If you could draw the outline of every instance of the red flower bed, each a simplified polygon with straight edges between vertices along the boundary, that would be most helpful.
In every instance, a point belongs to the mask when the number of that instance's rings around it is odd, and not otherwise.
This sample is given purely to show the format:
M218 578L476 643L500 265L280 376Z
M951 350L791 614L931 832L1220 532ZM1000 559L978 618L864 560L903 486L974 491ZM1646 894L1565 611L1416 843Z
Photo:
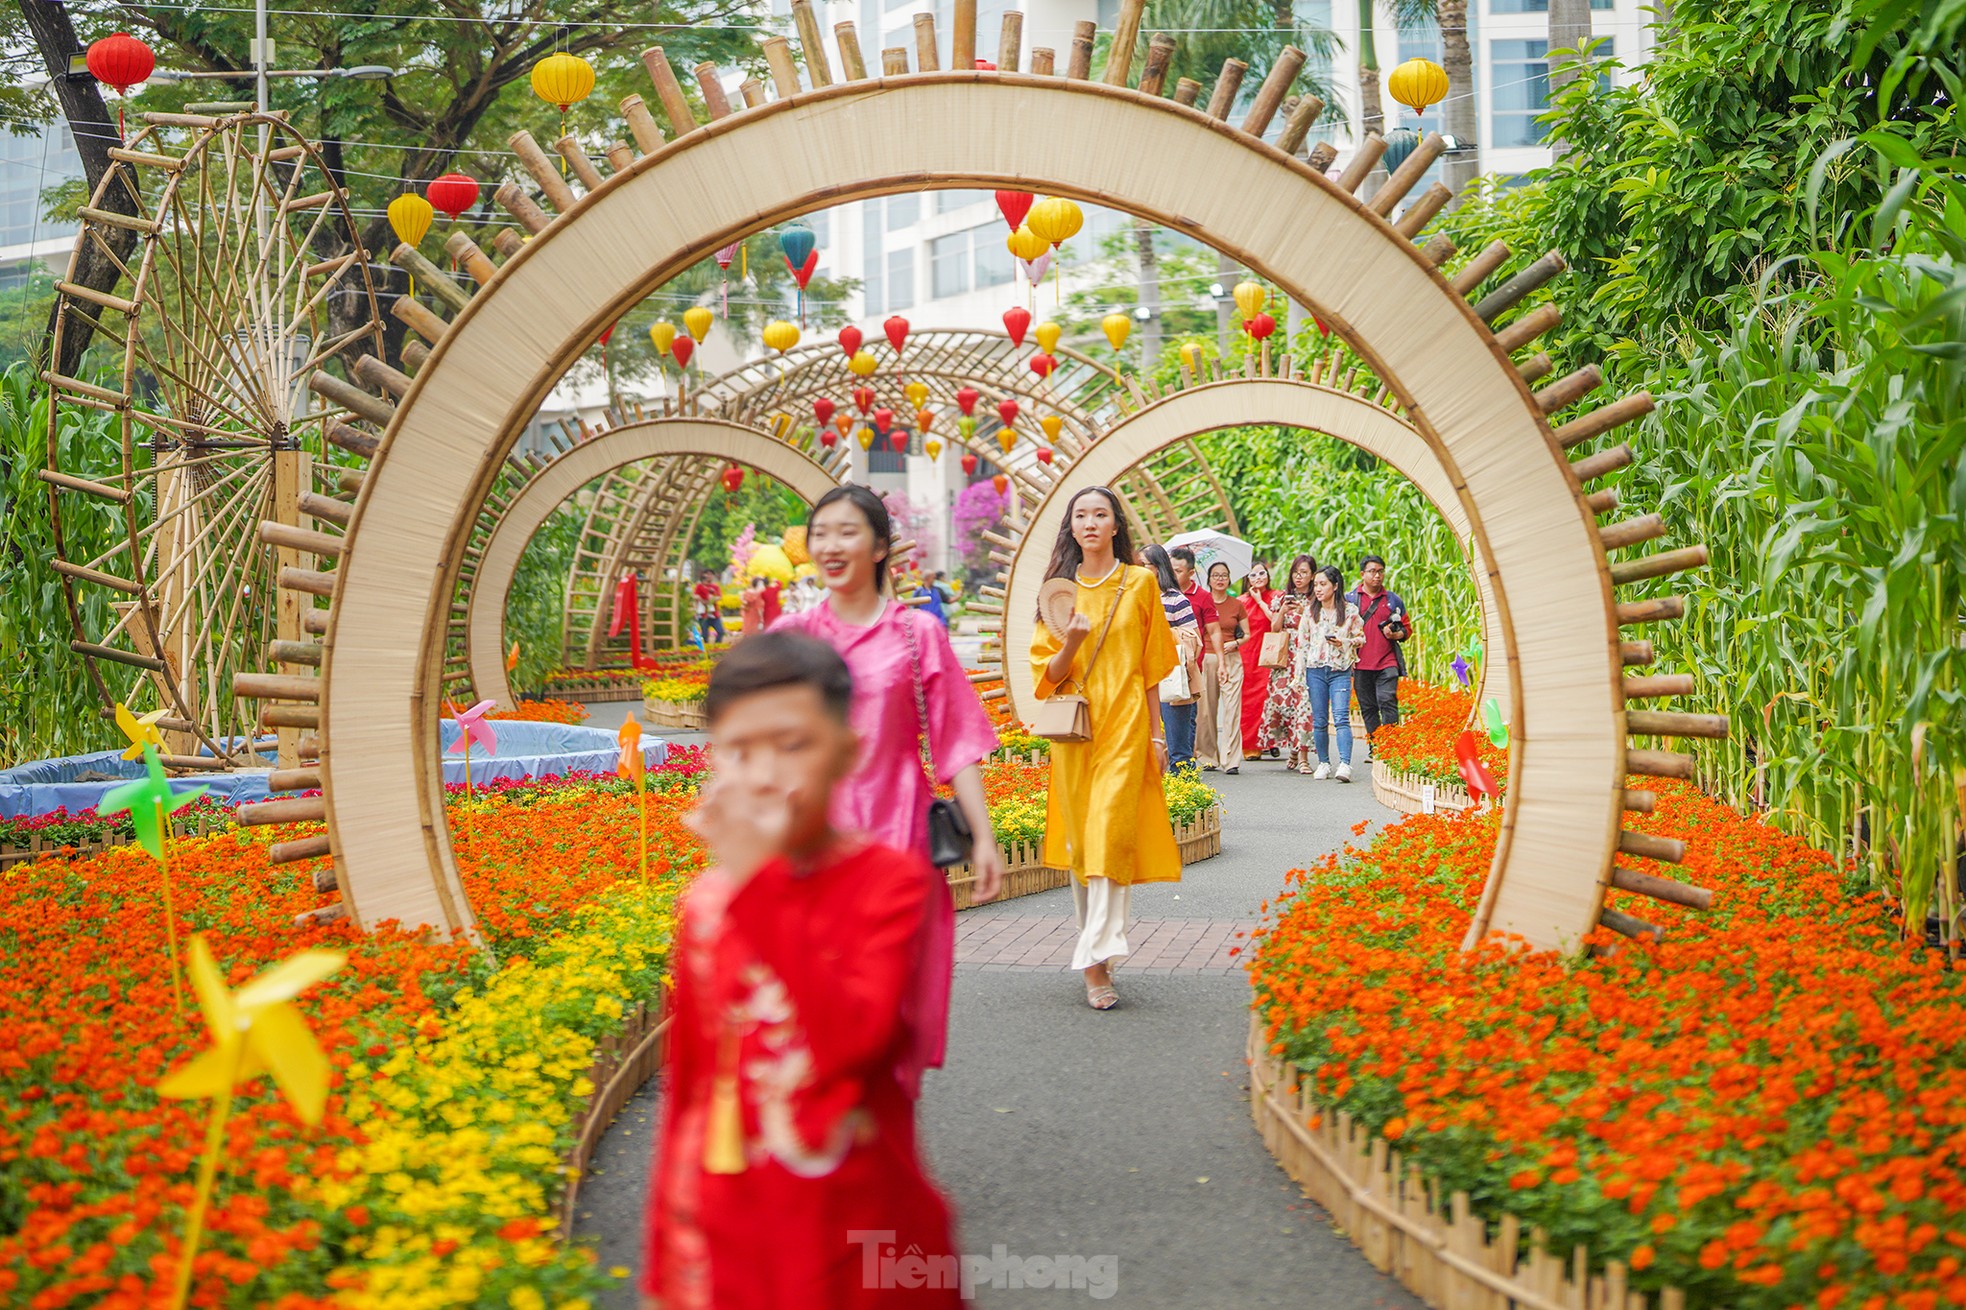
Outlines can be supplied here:
M1649 869L1713 889L1715 906L1704 915L1614 891L1610 904L1668 928L1668 939L1586 962L1493 947L1467 955L1458 950L1495 848L1497 814L1416 816L1382 830L1370 847L1292 874L1250 970L1275 1051L1300 1065L1322 1106L1345 1109L1392 1140L1446 1191L1467 1190L1478 1214L1512 1213L1546 1230L1557 1253L1584 1242L1598 1258L1627 1259L1637 1287L1679 1286L1694 1306L1781 1310L1791 1307L1933 1307L1966 1304L1966 988L1934 957L1903 946L1870 896L1853 894L1825 854L1680 785L1657 782L1657 813L1633 817L1644 830L1686 839L1690 853L1682 869Z

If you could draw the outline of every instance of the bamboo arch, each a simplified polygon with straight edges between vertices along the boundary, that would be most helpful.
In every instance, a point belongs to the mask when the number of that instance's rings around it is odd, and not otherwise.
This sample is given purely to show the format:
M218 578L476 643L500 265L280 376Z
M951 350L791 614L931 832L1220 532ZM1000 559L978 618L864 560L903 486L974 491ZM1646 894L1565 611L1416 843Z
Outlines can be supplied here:
M541 471L510 506L486 545L470 596L467 623L470 674L477 694L508 705L512 699L502 657L505 603L526 544L557 507L584 486L612 470L644 460L698 457L726 464L742 464L782 483L811 504L840 482L835 472L790 445L742 424L716 419L680 417L657 419L612 429L573 447Z
M1463 544L1471 543L1473 527L1449 474L1425 439L1403 418L1351 391L1296 378L1230 378L1188 387L1122 419L1062 475L1036 509L1007 570L1005 589L1005 678L1014 709L1028 719L1037 697L1028 662L1021 657L1035 630L1033 617L1050 549L1072 496L1088 486L1109 485L1130 465L1201 433L1238 426L1283 426L1324 433L1375 455L1406 476L1443 517ZM1484 643L1490 653L1476 697L1495 696L1506 714L1511 706L1507 632L1491 577L1476 559L1469 561L1483 615Z
M823 205L917 189L1020 187L1112 206L1199 238L1264 276L1330 326L1388 386L1454 482L1493 583L1513 674L1514 746L1501 838L1470 939L1500 927L1534 946L1573 949L1597 922L1616 851L1676 858L1653 839L1621 831L1620 809L1649 806L1649 794L1625 792L1627 768L1689 774L1690 756L1626 751L1626 731L1685 734L1695 716L1626 713L1626 696L1678 694L1682 686L1627 686L1621 667L1651 659L1642 643L1620 644L1620 626L1679 616L1684 602L1668 597L1616 604L1613 583L1661 576L1698 561L1661 555L1610 566L1606 551L1662 535L1656 518L1600 529L1580 484L1631 462L1623 447L1571 464L1562 452L1651 408L1638 396L1550 428L1545 416L1588 394L1600 380L1585 369L1532 394L1510 355L1556 321L1545 309L1490 327L1563 267L1555 255L1533 263L1472 305L1467 298L1509 257L1493 246L1448 279L1435 265L1454 253L1451 241L1412 242L1447 196L1436 186L1393 222L1389 215L1443 148L1433 136L1365 203L1352 195L1384 147L1373 139L1339 182L1259 140L1298 66L1286 62L1260 92L1244 131L1222 121L1236 97L1229 79L1205 113L1150 92L1126 89L1127 60L1114 59L1111 83L1022 74L1014 24L1008 23L996 71L907 73L906 51L888 51L890 78L829 86L815 30L806 50L820 88L804 94L784 39L765 40L780 99L733 112L716 90L710 124L698 127L660 50L644 57L678 138L666 145L638 96L623 105L644 157L622 147L607 181L569 140L561 148L590 192L582 201L536 147L518 152L564 221L556 223L514 186L506 205L537 239L502 243L512 254L475 299L405 248L395 256L457 312L449 325L426 308L397 311L436 343L392 418L383 457L368 473L353 513L358 538L334 571L293 581L332 598L318 684L259 694L319 704L322 803L276 802L248 823L324 816L345 907L360 926L390 920L476 934L451 851L436 756L445 621L463 537L529 416L575 357L633 303L730 240ZM1308 99L1290 113L1285 145L1294 150L1317 111ZM1032 121L1060 128L1035 135L1005 126ZM464 237L459 259L491 263Z

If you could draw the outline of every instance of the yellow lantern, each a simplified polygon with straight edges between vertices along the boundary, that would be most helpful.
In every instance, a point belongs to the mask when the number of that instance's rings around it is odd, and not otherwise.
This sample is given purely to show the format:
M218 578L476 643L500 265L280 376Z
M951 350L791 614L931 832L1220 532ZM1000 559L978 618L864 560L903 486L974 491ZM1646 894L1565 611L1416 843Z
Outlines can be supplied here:
M668 356L671 352L671 346L679 332L674 324L666 320L661 320L652 325L649 330L650 339L660 356Z
M849 369L856 377L865 378L873 374L879 365L870 351L858 350L850 357L848 365Z
M904 388L904 393L912 406L919 410L923 407L928 394L928 387L922 383L917 381L908 383Z
M1203 361L1203 352L1201 347L1198 343L1190 342L1183 345L1179 350L1184 364L1189 371L1196 374L1200 373Z
M1419 115L1446 96L1450 84L1445 70L1439 65L1425 58L1413 58L1405 61L1395 68L1387 79L1387 87L1393 99Z
M1083 213L1074 202L1060 197L1046 197L1033 205L1026 218L1025 225L1049 246L1056 248L1076 234L1083 226Z
M863 426L856 432L856 438L863 451L870 449L874 439L874 434L872 429Z
M762 339L766 346L783 354L796 346L801 338L801 331L797 325L787 321L780 320L769 323L763 330Z
M686 330L699 346L705 343L714 321L714 314L704 306L693 306L684 311L683 317Z
M1101 327L1112 348L1116 351L1122 349L1130 333L1131 319L1124 313L1115 312L1104 317L1101 321Z
M1040 417L1040 425L1050 443L1056 444L1062 428L1062 418L1054 413Z
M923 443L923 450L932 461L937 459L943 447L941 442L934 438L928 438Z
M1014 429L1009 427L1000 428L997 434L997 439L1002 451L1007 454L1014 448L1016 441L1016 434Z
M1245 281L1236 285L1233 291L1233 296L1244 321L1251 320L1261 313L1268 299L1267 289L1259 283L1252 281Z
M595 72L591 65L579 56L561 52L549 56L534 65L531 74L531 85L536 95L545 102L556 106L563 115L572 105L586 99L595 86Z
M1063 332L1057 323L1048 321L1038 325L1034 331L1034 336L1041 351L1047 354L1054 353Z
M405 193L392 201L388 206L387 215L390 225L400 241L413 247L418 246L434 220L434 209L427 199L414 193Z
M1035 259L1045 254L1050 245L1027 225L1018 228L1009 235L1006 240L1007 249L1016 258L1027 261Z

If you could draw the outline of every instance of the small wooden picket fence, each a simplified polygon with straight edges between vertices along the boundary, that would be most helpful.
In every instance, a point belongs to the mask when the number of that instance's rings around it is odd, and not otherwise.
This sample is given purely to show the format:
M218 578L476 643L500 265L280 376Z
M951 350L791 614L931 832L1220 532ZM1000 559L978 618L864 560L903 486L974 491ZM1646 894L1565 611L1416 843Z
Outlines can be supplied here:
M609 679L567 679L554 681L546 687L547 694L559 699L599 703L637 700L642 698L640 680L624 681Z
M620 1031L601 1040L587 1076L594 1089L576 1118L579 1128L565 1162L567 1182L560 1209L560 1235L563 1241L571 1237L580 1187L600 1140L624 1107L663 1066L664 1040L670 1021L663 1017L664 1006L660 988L655 998L625 1014Z
M1391 1274L1429 1305L1447 1310L1655 1310L1684 1310L1684 1292L1667 1287L1654 1299L1629 1288L1627 1266L1611 1260L1595 1275L1587 1248L1578 1244L1567 1260L1547 1250L1543 1229L1523 1233L1518 1219L1506 1214L1494 1225L1473 1213L1467 1193L1454 1192L1443 1206L1439 1192L1384 1139L1340 1112L1320 1112L1294 1069L1270 1054L1261 1015L1252 1010L1248 1046L1251 1110L1262 1140L1277 1162L1377 1269Z
M707 730L707 716L703 699L682 702L642 698L647 724L652 727L668 728L673 730L702 732Z
M1003 889L995 901L1012 899L1066 886L1070 880L1069 871L1048 866L1043 859L1041 843L1006 848L1004 852L1008 866ZM1175 834L1184 866L1219 855L1221 850L1221 809L1212 805L1192 822L1175 826ZM973 907L969 897L975 876L970 864L951 866L946 872L956 909L960 911Z
M1477 807L1477 803L1462 785L1442 782L1419 774L1395 772L1382 758L1373 761L1372 783L1374 799L1388 808L1407 814L1427 813L1427 793L1431 788L1433 812L1461 813Z
M26 845L0 844L0 870L19 864L56 859L70 860L88 858L114 848L136 844L137 838L132 834L112 833L102 838L80 841L57 841L35 833ZM224 831L232 826L229 821L218 821L212 815L201 813L190 819L172 818L171 829L174 838L189 838L210 836L213 830Z

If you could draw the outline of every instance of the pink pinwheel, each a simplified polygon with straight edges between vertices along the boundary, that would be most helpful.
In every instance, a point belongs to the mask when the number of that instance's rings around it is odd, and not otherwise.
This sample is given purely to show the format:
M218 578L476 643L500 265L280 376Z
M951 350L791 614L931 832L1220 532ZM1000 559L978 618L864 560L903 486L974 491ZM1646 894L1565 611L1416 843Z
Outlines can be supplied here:
M462 710L453 702L446 700L452 720L458 728L458 736L449 749L453 753L461 751L464 757L467 839L471 837L472 827L470 757L470 744L475 737L489 755L496 750L496 736L490 722L483 717L496 703L488 699L479 702L467 710Z

